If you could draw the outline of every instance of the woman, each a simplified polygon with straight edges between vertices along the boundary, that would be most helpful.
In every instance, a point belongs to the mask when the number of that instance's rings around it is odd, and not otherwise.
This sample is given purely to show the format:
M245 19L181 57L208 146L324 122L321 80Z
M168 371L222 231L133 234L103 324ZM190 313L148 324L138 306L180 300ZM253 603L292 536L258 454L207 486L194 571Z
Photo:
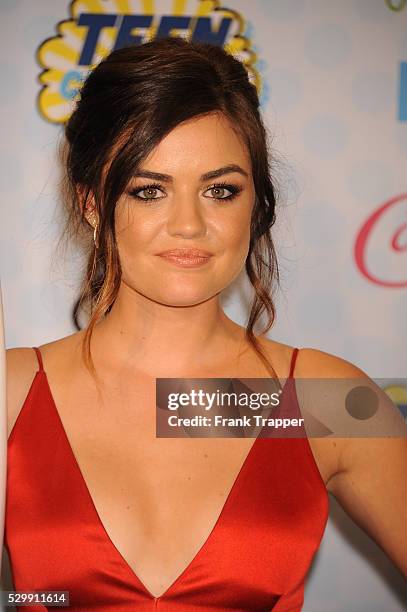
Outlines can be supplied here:
M16 589L69 591L72 610L190 609L300 611L305 577L321 540L328 515L328 490L338 499L350 516L376 541L407 576L407 540L402 517L407 500L405 439L297 438L291 439L157 438L155 434L155 378L367 377L359 368L344 360L316 349L292 347L266 338L275 316L271 290L278 271L270 230L275 220L275 189L270 178L266 133L259 112L259 99L243 65L219 47L170 38L112 52L88 77L75 110L67 125L68 230L91 245L82 294L74 312L78 322L81 309L90 315L85 330L34 349L22 348L8 350L9 430L8 484L5 537ZM246 330L226 316L219 297L245 267L255 294ZM254 326L263 311L268 315L268 324L262 335L254 335Z

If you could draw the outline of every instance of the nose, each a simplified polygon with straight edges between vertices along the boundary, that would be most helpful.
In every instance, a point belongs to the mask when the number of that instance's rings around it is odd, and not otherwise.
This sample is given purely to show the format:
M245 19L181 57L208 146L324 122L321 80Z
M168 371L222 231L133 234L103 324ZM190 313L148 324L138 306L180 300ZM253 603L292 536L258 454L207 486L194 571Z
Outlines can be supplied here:
M205 220L198 197L189 193L190 194L177 195L174 199L170 208L167 224L167 230L170 236L181 236L187 238L195 238L202 237L206 234L207 228Z

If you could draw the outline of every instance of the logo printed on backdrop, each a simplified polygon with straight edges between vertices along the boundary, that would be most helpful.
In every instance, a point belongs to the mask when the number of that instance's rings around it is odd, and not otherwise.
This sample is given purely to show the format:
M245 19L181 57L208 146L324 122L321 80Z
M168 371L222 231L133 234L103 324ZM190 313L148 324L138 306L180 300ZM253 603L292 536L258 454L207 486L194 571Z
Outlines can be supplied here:
M401 254L407 259L407 221L403 221L399 222L399 218L395 216L392 218L398 211L398 206L404 204L405 213L407 210L407 193L403 193L381 204L364 222L357 235L354 248L354 255L356 264L361 273L370 281L375 284L386 287L397 288L407 287L407 274L401 279L382 278L378 272L375 273L368 264L368 247L375 242L380 242L380 251L384 261L386 258L386 253L384 249L384 244L380 236L380 231L383 227L386 232L390 231L390 238L388 243L387 256L389 263L391 258ZM389 230L388 221L396 225L396 230ZM390 262L387 268L387 271L391 269ZM379 235L379 239L375 238Z
M399 121L407 121L407 62L401 60L399 70L399 89L398 112L398 117ZM406 8L407 4L407 0L385 0L385 4L389 7L388 8L395 12L399 12Z
M407 0L385 0L386 5L392 10L398 12L402 10L406 7L407 3Z
M404 253L405 259L407 252L407 221L399 221L395 217L393 223L397 226L395 230L388 230L388 219L395 211L397 206L407 202L407 194L401 194L383 203L365 220L357 234L354 247L354 257L358 269L369 281L377 285L390 288L407 288L407 275L400 279L385 278L379 271L375 271L372 262L368 263L369 257L368 252L369 246L379 241L381 246L382 259L390 262L391 258ZM407 122L407 61L401 61L399 67L398 116L400 122ZM407 0L384 0L388 8L395 12L403 11L407 6ZM385 252L384 242L380 240L380 232L383 230L391 235ZM386 269L392 269L389 264Z
M407 121L407 62L400 62L399 73L399 94L398 113L398 117L399 121Z
M398 117L399 121L407 121L407 61L401 61L399 68L399 85L398 108ZM386 5L393 11L398 12L402 11L407 5L407 0L385 0Z
M42 86L38 96L38 106L41 116L49 122L59 124L67 121L72 111L72 106L85 77L110 51L132 44L140 44L159 37L178 36L194 41L211 42L220 46L243 62L248 71L250 81L255 85L260 96L262 80L256 67L257 55L251 48L251 40L243 34L246 24L239 12L221 6L218 0L164 0L154 3L158 10L150 11L151 3L140 0L73 0L69 6L70 18L56 24L57 35L43 41L37 51L37 60L43 70L38 78Z

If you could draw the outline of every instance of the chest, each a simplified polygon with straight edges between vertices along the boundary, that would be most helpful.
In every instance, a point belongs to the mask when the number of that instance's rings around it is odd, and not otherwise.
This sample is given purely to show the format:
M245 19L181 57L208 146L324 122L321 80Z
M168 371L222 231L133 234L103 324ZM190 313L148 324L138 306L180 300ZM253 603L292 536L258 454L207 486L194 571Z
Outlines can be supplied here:
M232 578L232 561L237 554L243 565L253 565L253 552L260 567L270 554L270 567L299 553L299 541L303 561L298 570L303 571L311 557L326 520L326 493L320 476L303 439L268 440L240 439L168 439L155 437L154 381L144 380L137 383L137 390L111 388L100 405L85 387L79 395L72 384L57 403L47 383L43 390L41 408L35 422L46 425L46 432L37 428L37 436L47 441L38 454L38 441L30 423L28 405L10 452L10 464L9 532L13 534L13 523L23 525L24 495L31 508L31 516L35 525L47 524L50 499L55 524L61 537L61 525L77 524L77 539L88 532L80 521L86 521L106 554L112 556L130 578L140 584L149 595L157 597L182 584L182 578L193 576L205 562L224 563L223 571ZM288 588L289 567L283 572L277 571L276 591ZM49 484L47 495L41 485L46 467ZM21 476L24 472L24 481L31 483L31 491L21 489ZM91 556L99 553L89 550L89 538L80 543ZM43 550L40 545L36 561L41 569ZM50 540L47 558L54 554ZM31 548L36 555L35 536ZM28 543L35 530L25 538Z

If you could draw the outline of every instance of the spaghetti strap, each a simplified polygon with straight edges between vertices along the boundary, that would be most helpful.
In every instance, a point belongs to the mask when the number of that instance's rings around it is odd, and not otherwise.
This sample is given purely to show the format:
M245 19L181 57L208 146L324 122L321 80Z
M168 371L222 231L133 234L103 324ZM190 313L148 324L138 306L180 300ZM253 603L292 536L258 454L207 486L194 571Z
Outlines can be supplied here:
M32 347L36 353L38 361L39 367L39 371L44 371L42 357L41 353L38 347Z
M296 346L296 348L294 348L292 355L290 368L289 377L290 378L293 376L295 365L296 360L298 355L299 350Z

